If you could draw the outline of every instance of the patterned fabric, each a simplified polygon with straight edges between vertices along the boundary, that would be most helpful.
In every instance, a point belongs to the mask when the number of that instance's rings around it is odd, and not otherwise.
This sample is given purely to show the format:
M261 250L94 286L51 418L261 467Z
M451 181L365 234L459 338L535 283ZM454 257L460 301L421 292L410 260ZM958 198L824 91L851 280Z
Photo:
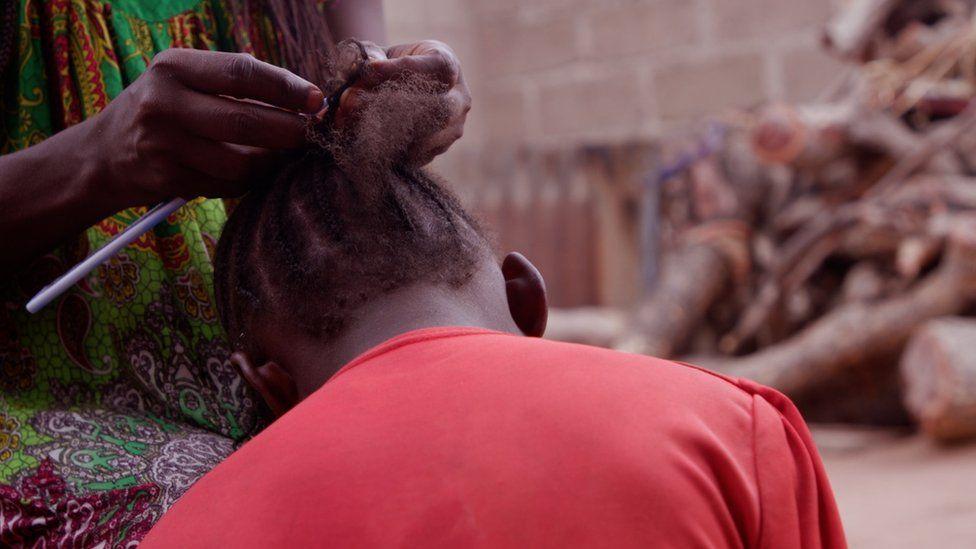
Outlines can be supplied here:
M23 310L27 299L64 270L113 237L144 212L146 208L128 209L104 220L67 245L13 275L0 275L0 546L126 546L137 543L164 510L198 478L231 452L259 423L256 401L229 362L229 347L218 323L212 295L211 257L226 214L221 200L194 200L34 317ZM169 47L245 50L272 61L275 41L266 17L244 30L219 0L18 0L15 53L4 78L0 109L0 154L34 145L57 131L98 113L146 68L154 54Z
M13 55L13 51L15 31L17 8L16 4L11 1L0 2L0 76L4 75L8 64Z

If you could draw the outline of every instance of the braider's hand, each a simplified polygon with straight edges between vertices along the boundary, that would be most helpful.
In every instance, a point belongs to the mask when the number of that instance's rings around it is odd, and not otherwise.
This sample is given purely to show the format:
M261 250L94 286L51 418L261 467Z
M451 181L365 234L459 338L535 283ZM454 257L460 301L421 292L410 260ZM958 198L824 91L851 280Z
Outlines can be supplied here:
M173 197L191 199L198 196L221 197L242 195L254 181L273 167L273 149L296 148L305 143L305 121L299 113L317 112L323 102L323 94L317 87L284 69L257 60L249 55L186 49L170 49L157 54L147 71L110 103L105 111L91 120L86 144L94 152L99 182L121 196L126 205L146 204Z
M367 43L367 53L370 60L361 78L343 94L337 115L337 123L341 124L344 117L348 116L360 107L369 91L385 82L409 73L416 73L428 76L444 84L448 90L443 95L450 109L449 119L446 127L426 139L416 147L425 164L446 151L456 141L462 137L467 114L471 108L471 96L462 74L460 60L450 47L440 41L427 40L416 43L393 46L385 50Z

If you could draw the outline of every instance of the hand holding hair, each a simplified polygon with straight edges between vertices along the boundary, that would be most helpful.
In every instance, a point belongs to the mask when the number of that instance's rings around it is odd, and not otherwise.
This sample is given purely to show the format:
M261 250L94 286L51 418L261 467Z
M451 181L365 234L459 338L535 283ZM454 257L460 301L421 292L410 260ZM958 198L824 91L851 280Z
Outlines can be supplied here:
M266 174L273 164L272 149L286 149L302 146L305 134L302 113L316 112L325 98L317 87L286 70L255 59L249 55L185 49L169 49L157 55L146 72L109 104L105 111L92 119L91 138L101 181L112 188L125 202L120 207L147 204L177 196L186 198L239 196L247 190L255 177Z
M441 97L448 110L447 119L442 128L434 134L426 136L423 141L411 146L418 151L417 155L422 158L421 165L427 164L437 156L447 151L452 144L462 137L467 114L471 108L471 96L463 77L460 60L452 49L441 41L425 40L416 43L392 46L384 51L373 43L363 42L370 60L359 79L342 94L335 124L341 127L347 119L363 108L370 92L388 82L404 79L411 74L440 83L445 87Z
M128 207L153 204L178 197L242 195L257 177L265 176L275 163L272 149L302 146L304 138L303 112L316 112L322 105L323 93L314 85L286 70L258 61L249 55L182 49L159 52L146 72L117 96L103 112L55 134L37 144L11 154L0 155L0 230L9 235L30 231L31 238L0 239L0 267L16 270L102 218ZM248 103L237 99L256 101L264 104Z

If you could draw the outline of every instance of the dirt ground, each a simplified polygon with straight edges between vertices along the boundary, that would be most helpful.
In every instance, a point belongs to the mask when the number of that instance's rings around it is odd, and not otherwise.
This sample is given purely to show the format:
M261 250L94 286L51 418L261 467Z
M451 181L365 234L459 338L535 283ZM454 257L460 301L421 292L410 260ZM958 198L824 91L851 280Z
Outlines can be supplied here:
M902 433L821 426L814 426L812 430L822 455L836 495L850 546L855 549L948 548L976 547L976 444L950 448L937 447L919 436Z

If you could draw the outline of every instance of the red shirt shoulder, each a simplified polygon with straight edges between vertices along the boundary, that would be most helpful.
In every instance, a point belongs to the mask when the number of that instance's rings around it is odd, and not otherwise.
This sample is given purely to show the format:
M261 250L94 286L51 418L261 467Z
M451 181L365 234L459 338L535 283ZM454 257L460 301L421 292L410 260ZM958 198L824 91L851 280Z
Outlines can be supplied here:
M439 545L462 546L790 546L779 524L797 525L799 540L816 539L833 548L844 542L828 485L804 424L788 401L767 389L677 363L595 348L519 337L473 329L454 328L417 331L395 338L351 362L319 390L201 480L163 519L146 540L149 545L190 547L229 544L236 547L331 545L342 546ZM768 512L767 502L790 509Z

